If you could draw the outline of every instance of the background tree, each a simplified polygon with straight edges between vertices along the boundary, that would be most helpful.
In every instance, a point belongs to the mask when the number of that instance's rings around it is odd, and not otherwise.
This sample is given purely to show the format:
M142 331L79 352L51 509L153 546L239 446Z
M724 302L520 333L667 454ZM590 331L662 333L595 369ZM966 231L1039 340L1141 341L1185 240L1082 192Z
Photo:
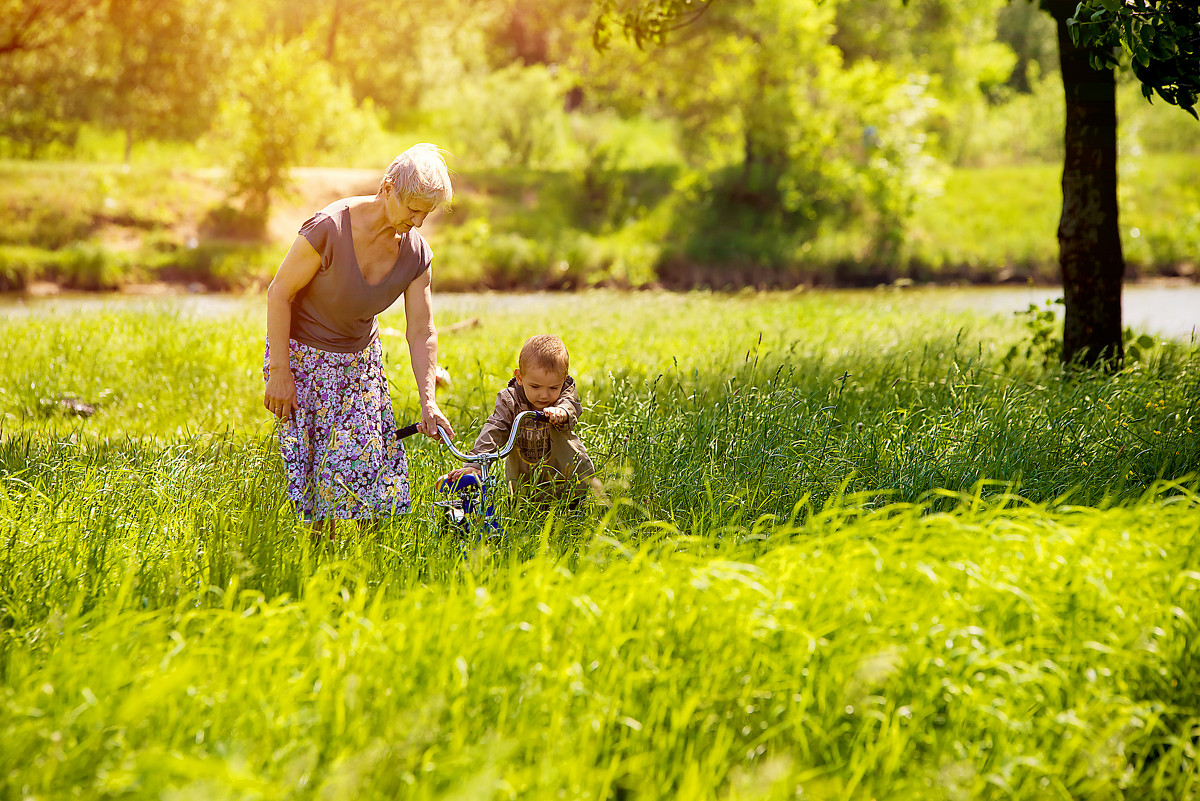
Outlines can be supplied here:
M1064 133L1063 210L1058 233L1065 305L1063 360L1091 365L1121 362L1122 354L1121 292L1125 266L1120 243L1117 195L1117 117L1115 83L1118 44L1131 54L1135 73L1148 100L1155 94L1195 115L1194 108L1200 83L1200 59L1197 55L1197 40L1200 35L1200 12L1195 4L1155 0L1130 5L1118 0L1041 0L1040 6L1056 20L1067 113Z
M1116 77L1112 67L1092 68L1097 59L1095 48L1080 45L1070 37L1070 22L1077 6L1076 0L1041 0L1041 6L1057 23L1060 65L1065 99L1064 158L1062 177L1063 202L1058 230L1059 258L1064 295L1063 362L1094 366L1119 363L1123 357L1121 299L1125 265L1120 237L1118 209Z
M99 118L125 134L125 160L128 164L135 139L139 137L184 140L192 140L209 128L224 92L224 80L233 50L230 40L237 28L229 24L232 8L219 0L112 0L108 5L103 30L105 51L100 58L104 67L98 84L105 94Z
M24 0L0 0L0 133L17 156L31 158L56 145L68 148L73 146L81 124L95 109L94 83L88 72L97 64L96 37L105 2L100 0L44 0L35 3Z
M5 0L9 13L0 15L0 58L6 67L0 88L0 104L4 112L0 132L12 142L23 143L29 156L54 143L72 146L81 125L91 123L121 131L125 136L126 162L136 138L192 139L207 130L216 114L231 54L237 50L239 26L230 24L231 4L216 0L117 0L16 2Z
M0 58L19 52L27 53L46 50L60 45L71 33L74 25L93 13L100 6L101 2L82 0L40 0L34 3L27 0L0 0Z
M1063 360L1093 366L1119 363L1122 357L1121 290L1124 268L1118 224L1117 191L1117 122L1113 46L1119 42L1133 57L1135 72L1149 98L1152 93L1192 111L1197 97L1196 32L1200 21L1195 3L1160 0L1131 4L1115 0L1039 0L1040 7L1054 18L1058 26L1059 53L1066 106L1064 133L1063 204L1058 234L1065 305ZM594 24L596 42L603 45L617 28L636 42L663 42L667 36L716 3L712 0L645 0L620 5L614 0L597 0ZM853 37L849 31L841 36L851 53L878 49L882 34L870 28L871 35ZM849 0L861 4L877 0Z
M641 57L641 69L625 69L638 42L656 42L665 30L628 28L633 44L612 41L603 21L597 24L597 40L605 44L603 59L617 59L613 85L679 120L684 148L697 172L690 189L698 201L695 213L679 220L689 261L785 267L799 260L803 246L821 230L855 220L869 229L869 248L880 263L894 257L916 196L932 178L924 130L932 104L928 94L929 76L914 69L895 68L864 51L848 65L835 41L837 4L815 0L763 0L752 3L711 4L711 11L675 33L668 48L653 48ZM665 23L665 16L650 14L653 24ZM650 71L656 76L651 84L640 78Z
M230 194L243 200L243 222L253 230L266 226L273 201L291 186L291 168L324 152L343 156L371 134L375 119L359 110L347 86L337 81L328 65L301 39L278 43L250 56L248 61L237 68L236 92L229 97L223 110L221 128L230 149Z
M448 0L436 4L428 0L399 4L382 0L356 0L352 2L329 2L304 6L312 19L307 37L323 44L315 50L325 53L325 59L338 78L347 82L359 102L369 100L393 126L420 124L426 104L437 102L439 94L467 79L482 79L492 68L504 65L491 60L487 29L495 24L502 11L491 4L477 4Z
M1012 48L998 38L998 17L1007 0L822 0L836 9L832 42L841 50L848 66L866 59L889 66L898 73L927 76L928 91L940 101L929 113L928 125L938 153L950 163L961 163L973 133L996 92L1011 76L1018 59Z
M1150 101L1156 94L1168 103L1179 107L1198 119L1195 107L1200 95L1200 5L1191 0L1142 0L1136 4L1113 0L1084 0L1069 24L1072 40L1080 45L1096 47L1097 67L1116 65L1115 50L1120 47L1129 55L1133 73L1141 83L1143 95Z

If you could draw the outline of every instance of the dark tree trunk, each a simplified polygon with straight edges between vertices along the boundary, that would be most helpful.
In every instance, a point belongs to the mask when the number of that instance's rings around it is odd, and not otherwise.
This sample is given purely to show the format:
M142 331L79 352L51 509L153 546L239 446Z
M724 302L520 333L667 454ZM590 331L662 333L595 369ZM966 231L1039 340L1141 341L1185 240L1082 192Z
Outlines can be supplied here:
M1117 129L1115 79L1112 69L1094 70L1089 61L1089 52L1073 45L1065 23L1077 6L1076 0L1042 0L1042 5L1057 21L1060 59L1065 96L1065 155L1062 180L1063 204L1058 232L1065 310L1063 341L1063 362L1099 366L1119 364L1122 357L1122 323L1121 300L1124 263L1119 234L1117 194Z
M334 0L331 11L331 15L325 57L326 60L332 62L335 55L337 37L340 20L341 5L340 0Z

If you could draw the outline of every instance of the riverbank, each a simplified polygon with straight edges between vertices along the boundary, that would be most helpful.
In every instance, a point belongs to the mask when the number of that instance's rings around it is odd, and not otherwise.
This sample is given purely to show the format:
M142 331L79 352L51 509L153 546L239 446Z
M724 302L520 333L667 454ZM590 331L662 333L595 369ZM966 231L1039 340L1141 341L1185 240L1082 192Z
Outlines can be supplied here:
M569 173L480 172L455 176L457 193L453 209L432 218L423 230L437 254L436 277L440 291L572 289L594 287L690 289L713 288L869 287L901 281L937 284L1054 284L1058 275L1056 229L1061 201L1058 164L950 169L940 191L918 202L900 240L882 248L867 222L854 219L801 231L756 232L727 221L713 230L696 226L681 169L667 167L614 174L600 195ZM370 169L305 168L293 171L295 189L258 230L247 230L224 197L223 171L87 164L71 165L0 161L0 206L11 221L0 233L0 290L45 291L48 283L65 290L119 290L167 284L208 291L249 291L268 283L304 218L338 197L374 192L378 179ZM1195 260L1200 250L1200 156L1155 154L1126 159L1120 230L1130 280L1151 277L1198 278Z

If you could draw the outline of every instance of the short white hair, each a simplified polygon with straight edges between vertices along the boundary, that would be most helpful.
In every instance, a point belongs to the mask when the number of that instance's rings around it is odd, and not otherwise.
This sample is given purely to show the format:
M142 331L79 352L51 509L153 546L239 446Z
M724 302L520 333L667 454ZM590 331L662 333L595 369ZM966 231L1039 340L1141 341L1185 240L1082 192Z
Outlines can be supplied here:
M386 170L380 188L381 192L385 181L389 183L401 198L418 200L430 203L435 207L449 204L453 196L453 189L442 150L431 143L418 143L396 157Z

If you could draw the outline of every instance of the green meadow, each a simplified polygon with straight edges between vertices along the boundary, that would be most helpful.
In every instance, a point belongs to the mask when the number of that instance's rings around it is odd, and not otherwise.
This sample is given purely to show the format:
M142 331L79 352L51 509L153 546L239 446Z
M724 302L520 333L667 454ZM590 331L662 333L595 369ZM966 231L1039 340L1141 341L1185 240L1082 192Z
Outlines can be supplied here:
M39 799L1200 799L1200 636L1200 346L1131 334L1129 362L1113 376L1061 371L1038 318L954 312L945 292L891 289L857 292L517 295L435 295L441 358L453 379L438 395L463 444L473 440L526 335L553 330L566 340L585 409L579 428L611 501L579 509L504 505L507 539L473 546L439 530L429 513L435 478L454 463L432 440L408 440L414 508L404 520L342 526L333 542L315 541L285 505L272 424L261 404L264 304L261 298L69 301L0 310L0 335L7 344L0 395L0 798ZM380 318L396 416L404 423L417 414L400 313Z

